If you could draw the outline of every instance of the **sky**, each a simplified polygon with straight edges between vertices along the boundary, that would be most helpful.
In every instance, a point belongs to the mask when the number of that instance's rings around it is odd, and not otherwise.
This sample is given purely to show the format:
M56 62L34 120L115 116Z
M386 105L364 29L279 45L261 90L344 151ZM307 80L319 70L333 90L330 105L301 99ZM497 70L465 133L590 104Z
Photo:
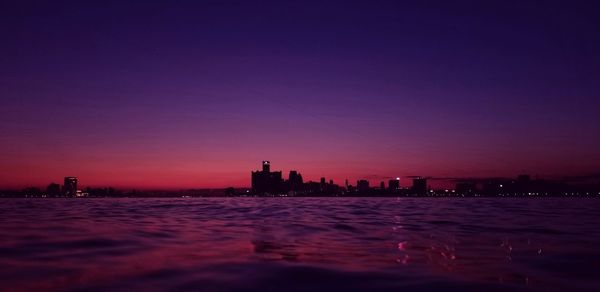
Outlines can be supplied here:
M600 173L600 21L597 1L373 1L2 1L0 11L0 187L44 186L68 176L79 176L80 185L149 188L208 188L250 186L250 171L261 168L260 161L270 159L273 170L299 170L306 180L332 179L337 183L365 178L373 184L399 176L458 177L515 176L521 173L549 177Z

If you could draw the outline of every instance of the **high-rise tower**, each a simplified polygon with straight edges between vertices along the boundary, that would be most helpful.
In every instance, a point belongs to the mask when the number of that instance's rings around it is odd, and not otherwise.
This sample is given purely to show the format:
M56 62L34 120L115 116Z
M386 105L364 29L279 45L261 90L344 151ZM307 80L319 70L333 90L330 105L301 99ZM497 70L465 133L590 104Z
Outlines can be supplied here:
M65 177L64 180L63 190L63 194L66 196L75 196L77 193L77 187L78 181L77 177Z

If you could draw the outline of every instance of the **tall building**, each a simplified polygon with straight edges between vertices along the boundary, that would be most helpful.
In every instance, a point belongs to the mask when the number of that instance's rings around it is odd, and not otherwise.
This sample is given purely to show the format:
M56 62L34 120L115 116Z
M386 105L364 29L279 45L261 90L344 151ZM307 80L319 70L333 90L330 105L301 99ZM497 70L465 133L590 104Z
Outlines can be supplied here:
M292 170L289 172L288 179L290 182L293 181L297 180L298 176L298 172L296 170Z
M388 187L389 191L394 192L398 191L400 188L400 178L398 177L395 179L389 180L388 185Z
M371 189L369 187L369 182L366 180L358 180L357 183L357 188L359 192L367 192Z
M416 194L426 194L427 192L427 179L425 178L420 177L418 178L414 178L413 181L412 191Z
M282 192L282 183L283 183L281 171L271 172L270 169L270 161L262 161L262 171L253 171L251 174L251 179L252 189L253 193L261 195L270 194L276 194Z
M296 192L301 190L302 189L303 181L301 174L294 170L291 170L288 177L289 190L293 192Z
M77 193L77 187L78 181L77 177L65 177L64 180L63 190L63 194L66 196L75 196Z

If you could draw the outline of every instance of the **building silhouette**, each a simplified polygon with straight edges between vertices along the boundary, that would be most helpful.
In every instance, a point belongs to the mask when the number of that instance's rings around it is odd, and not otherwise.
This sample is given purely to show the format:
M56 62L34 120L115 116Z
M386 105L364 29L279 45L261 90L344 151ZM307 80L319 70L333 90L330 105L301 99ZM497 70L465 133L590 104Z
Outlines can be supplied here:
M320 191L321 193L325 192L325 191L327 188L326 183L326 179L325 177L321 177L320 180Z
M341 194L346 190L334 184L332 179L328 183L325 177L320 178L319 182L314 182L310 181L305 183L303 180L302 175L295 170L290 171L287 180L282 179L282 171L271 171L270 165L270 161L262 161L262 170L251 171L251 188L252 194L262 196L310 196L333 195Z
M363 193L369 192L370 191L369 182L366 180L358 180L357 183L357 188L358 192Z
M63 195L68 196L74 197L77 193L78 188L77 190L78 181L77 177L65 177L64 180L63 191Z
M422 195L427 193L427 180L426 178L418 177L419 178L414 178L413 181L412 191L416 194L418 194Z
M256 194L266 195L267 194L276 194L282 192L282 182L283 184L282 175L281 171L270 172L270 161L262 161L262 171L252 171L251 176L252 192Z
M389 180L388 183L388 190L391 192L396 192L400 190L400 178L398 177L395 179Z
M288 181L287 185L289 190L293 193L298 192L303 190L303 179L301 174L294 170L291 170L288 177Z

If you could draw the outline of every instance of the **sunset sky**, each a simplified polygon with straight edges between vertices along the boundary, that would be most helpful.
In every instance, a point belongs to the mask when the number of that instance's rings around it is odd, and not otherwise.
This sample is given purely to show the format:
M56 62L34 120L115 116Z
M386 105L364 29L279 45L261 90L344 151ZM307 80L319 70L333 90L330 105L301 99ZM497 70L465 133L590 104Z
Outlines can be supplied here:
M4 1L0 6L0 187L5 188L61 182L64 176L78 176L81 185L150 188L200 188L250 185L250 171L260 168L260 160L271 160L273 170L299 170L307 180L318 180L322 175L340 184L366 177L373 185L396 176L466 177L511 176L523 173L548 177L600 173L600 20L596 1L454 1L96 1Z

